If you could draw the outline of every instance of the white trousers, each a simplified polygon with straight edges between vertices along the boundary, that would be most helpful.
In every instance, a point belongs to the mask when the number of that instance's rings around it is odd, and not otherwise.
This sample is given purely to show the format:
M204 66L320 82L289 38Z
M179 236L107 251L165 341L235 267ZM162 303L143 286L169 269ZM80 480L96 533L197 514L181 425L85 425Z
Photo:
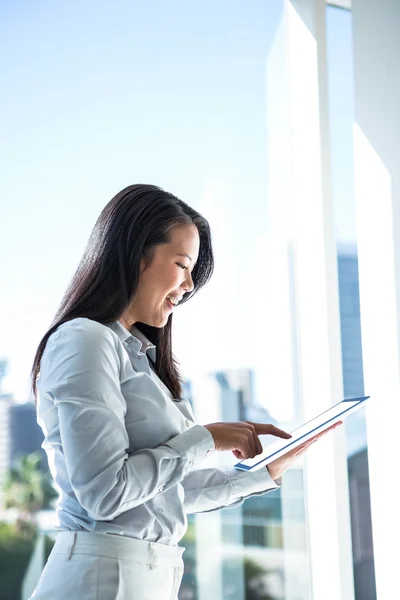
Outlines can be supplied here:
M124 536L86 532L62 531L57 534L56 541L35 590L29 600L176 600L183 574L184 566L182 555L186 548L179 546L170 546L163 544L138 540Z

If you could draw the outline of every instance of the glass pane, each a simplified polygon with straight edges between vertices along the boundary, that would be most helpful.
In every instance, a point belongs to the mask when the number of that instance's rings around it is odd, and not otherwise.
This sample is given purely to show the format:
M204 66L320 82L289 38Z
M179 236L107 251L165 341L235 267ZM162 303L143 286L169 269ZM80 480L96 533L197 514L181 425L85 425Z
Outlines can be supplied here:
M186 548L185 559L190 558L190 566L186 565L180 598L208 598L212 590L217 598L230 598L252 600L283 600L289 598L308 599L310 595L307 547L306 542L302 465L298 463L286 473L283 488L263 496L255 496L246 500L244 504L235 508L227 508L217 512L201 514L191 517L189 530L183 541ZM231 421L244 420L279 423L263 405L267 402L257 394L255 387L258 369L226 369L207 374L192 375L190 390L194 397L194 407L201 405L201 414L208 414L206 404L210 404L210 422L217 420ZM218 456L216 464L227 467L237 461L233 458ZM193 576L196 569L198 577ZM296 596L292 593L296 587ZM292 591L288 596L287 590Z
M357 244L353 165L353 140L352 135L354 114L351 12L330 6L326 10L327 22L327 34L330 131L332 166L340 303L343 381L345 398L368 394L368 390L364 390L358 277ZM376 596L369 487L367 438L364 409L348 418L345 422L348 453L348 465L355 593L356 600L375 600Z
M273 326L274 314L266 314L266 304L288 265L284 250L275 255L267 245L266 103L265 64L283 9L283 0L244 2L235 1L119 3L115 6L73 1L63 5L45 1L20 8L13 4L1 9L2 83L7 92L0 100L2 111L1 131L6 142L0 149L2 165L1 192L6 201L0 222L2 280L13 283L2 291L0 319L0 354L9 365L4 381L4 402L22 404L29 400L29 374L36 346L48 327L84 249L89 234L101 209L117 191L134 182L155 183L178 195L203 213L212 226L216 259L215 275L208 287L176 313L174 328L175 353L186 377L185 394L192 399L198 421L203 424L223 420L249 420L271 422L288 429L297 425L295 410L287 405L287 380L275 372L275 394L270 393L274 364L264 354L263 339ZM305 529L302 462L298 462L286 475L281 490L251 498L239 506L188 517L188 531L183 539L185 570L179 600L306 600L310 599L309 562ZM38 523L42 531L51 532L55 521L54 510L41 510ZM230 468L237 460L228 452L211 457L209 465ZM11 425L8 430L16 452L40 448L41 439L27 449ZM264 279L266 260L277 270L275 284ZM290 297L279 293L279 303L290 303ZM29 417L33 432L33 408L30 404ZM5 415L13 411L6 405Z

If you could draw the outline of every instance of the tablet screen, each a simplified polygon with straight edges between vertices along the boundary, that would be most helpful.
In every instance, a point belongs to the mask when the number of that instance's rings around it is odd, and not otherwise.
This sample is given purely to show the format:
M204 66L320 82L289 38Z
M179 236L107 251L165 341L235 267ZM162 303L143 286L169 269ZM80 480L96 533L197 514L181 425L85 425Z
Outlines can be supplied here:
M253 458L246 459L234 465L235 468L245 470L257 470L292 449L298 446L330 426L346 417L363 406L369 397L363 397L346 399L338 403L298 428L291 432L292 436L289 440L278 439L278 441L273 441L265 446L263 452L257 455Z

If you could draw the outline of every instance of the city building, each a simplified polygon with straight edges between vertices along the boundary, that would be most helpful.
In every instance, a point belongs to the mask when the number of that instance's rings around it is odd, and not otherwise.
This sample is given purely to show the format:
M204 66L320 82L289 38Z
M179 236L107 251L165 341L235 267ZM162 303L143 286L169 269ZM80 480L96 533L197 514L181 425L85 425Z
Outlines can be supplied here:
M40 464L41 470L48 471L48 466L47 457L45 451L41 447L44 437L42 430L37 422L35 403L31 402L17 404L16 403L9 405L9 459L10 465L14 465L19 456L35 452L40 452L42 459Z
M9 435L9 410L12 400L12 395L3 392L3 380L7 372L7 361L3 359L4 360L0 360L0 511L3 507L4 503L4 495L2 491L5 479L5 475L8 469L10 460Z
M355 596L356 600L376 600L376 594L371 512L366 428L364 410L349 417L345 424L347 437L350 508ZM338 246L338 271L340 302L342 355L343 383L345 397L355 397L364 395L364 384L362 354L357 250L355 246Z

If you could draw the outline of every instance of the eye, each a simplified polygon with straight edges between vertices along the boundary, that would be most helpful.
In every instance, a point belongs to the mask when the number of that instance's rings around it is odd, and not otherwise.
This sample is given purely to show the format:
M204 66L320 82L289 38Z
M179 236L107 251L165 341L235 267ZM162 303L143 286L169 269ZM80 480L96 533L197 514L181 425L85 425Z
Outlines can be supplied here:
M176 263L177 265L183 269L187 269L187 267L181 263Z

